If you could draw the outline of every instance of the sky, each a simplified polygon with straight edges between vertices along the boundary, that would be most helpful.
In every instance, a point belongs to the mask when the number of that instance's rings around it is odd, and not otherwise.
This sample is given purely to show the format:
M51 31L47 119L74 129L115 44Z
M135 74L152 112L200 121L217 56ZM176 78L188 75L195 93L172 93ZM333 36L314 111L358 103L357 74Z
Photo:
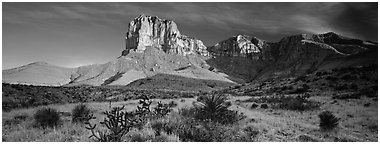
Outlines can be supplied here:
M125 48L125 35L130 21L142 14L173 20L182 34L202 40L206 46L211 46L221 41L238 34L247 34L271 42L276 42L286 36L308 33L315 34L323 33L332 31L344 36L378 42L378 3L372 3L272 3L221 3L148 3L70 3L18 3L2 2L2 70L20 66L38 61L43 61L55 65L66 67L75 67L92 64L99 64L111 61L121 55L121 51Z

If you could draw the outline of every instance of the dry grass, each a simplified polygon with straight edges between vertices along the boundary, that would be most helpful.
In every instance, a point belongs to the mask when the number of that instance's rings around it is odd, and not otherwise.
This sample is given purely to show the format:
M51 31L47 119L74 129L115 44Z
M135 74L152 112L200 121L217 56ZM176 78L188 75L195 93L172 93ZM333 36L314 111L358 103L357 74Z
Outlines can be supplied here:
M252 97L246 96L242 96L238 97L230 96L229 99L232 103L231 109L244 113L248 117L236 127L244 128L249 127L254 130L259 132L254 140L262 142L271 141L368 141L377 141L378 128L378 122L377 114L378 103L370 98L366 98L346 100L339 100L335 103L332 103L333 99L331 97L319 96L312 96L311 99L322 103L319 109L301 112L288 110L276 109L260 109L262 108L251 109L252 102L243 101ZM3 141L10 141L14 142L21 141L52 141L57 142L72 141L93 141L87 137L90 136L90 131L86 130L83 125L71 123L71 116L62 116L63 124L60 128L55 128L42 129L34 127L33 115L39 107L36 108L20 109L2 113L2 132ZM134 129L125 137L125 141L179 141L178 135L174 134L167 134L163 133L159 136L155 136L151 126L151 122L148 122L143 130ZM324 132L319 130L319 121L318 114L324 110L328 110L333 112L337 117L341 118L341 122L336 130L329 132ZM99 124L104 117L101 113L106 110L110 110L109 102L94 102L86 104L93 110L96 119L91 122ZM173 101L178 104L174 109L175 114L179 108L191 107L197 98L181 98L179 99L153 99L152 107L156 105L158 101L169 103ZM136 109L138 100L131 100L123 102L113 102L111 107L124 106L126 110L131 111ZM78 104L65 104L63 105L50 105L48 106L56 109L61 112L69 113ZM367 103L372 103L367 108L363 105Z
M86 129L84 125L79 124L75 124L71 122L71 116L67 115L63 115L61 118L63 122L61 126L57 128L52 128L42 129L35 127L33 115L37 110L43 106L38 107L25 109L16 109L9 112L2 112L2 125L3 141L16 142L22 141L27 142L27 141L46 142L64 142L87 141L93 141L87 137L91 135L91 132ZM105 115L101 114L106 110L110 110L109 102L94 102L90 103L87 103L89 107L94 112L95 120L92 120L92 123L97 123L99 126L99 122L104 119ZM159 100L166 103L173 101L178 104L176 107L175 111L179 108L191 105L192 101L195 101L195 99L187 98L182 98L185 102L180 102L181 99L177 99L173 100L165 99L161 100L157 99L152 99L153 101L152 105L155 106ZM126 110L130 111L135 110L139 100L129 100L131 101L113 102L111 103L111 107L124 106ZM71 113L72 109L77 105L75 102L71 104L57 105L49 105L49 107L53 108L62 113ZM21 115L26 117L26 119L20 120L14 119ZM170 136L173 137L171 140L175 139L175 136Z

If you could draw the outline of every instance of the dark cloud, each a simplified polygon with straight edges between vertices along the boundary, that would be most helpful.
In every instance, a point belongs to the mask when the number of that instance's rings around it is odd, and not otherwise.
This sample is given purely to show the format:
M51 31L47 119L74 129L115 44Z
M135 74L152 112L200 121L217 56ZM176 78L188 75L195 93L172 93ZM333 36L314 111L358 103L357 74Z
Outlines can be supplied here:
M344 5L346 5L345 9L337 16L332 20L332 24L333 22L335 28L340 30L349 32L353 34L352 36L356 36L356 37L361 39L376 40L378 35L377 32L378 26L377 22L378 16L377 17L378 11L377 12L378 4L376 3L347 3Z
M141 14L152 15L167 19L174 20L183 34L201 39L208 46L237 34L248 34L269 41L278 41L285 36L304 33L321 33L332 31L351 37L369 40L377 41L377 19L378 3L272 3L167 3L11 3L5 2L3 6L3 60L9 63L11 58L19 54L32 53L33 55L24 54L24 57L32 59L31 57L56 57L60 54L43 55L33 51L56 49L63 49L61 55L66 54L68 58L71 53L81 54L77 52L79 48L83 52L81 61L88 61L87 63L100 63L117 56L124 46L123 38L129 22ZM104 51L104 57L110 58L101 58L93 56L100 51ZM65 63L57 61L57 64ZM4 54L8 55L4 59Z

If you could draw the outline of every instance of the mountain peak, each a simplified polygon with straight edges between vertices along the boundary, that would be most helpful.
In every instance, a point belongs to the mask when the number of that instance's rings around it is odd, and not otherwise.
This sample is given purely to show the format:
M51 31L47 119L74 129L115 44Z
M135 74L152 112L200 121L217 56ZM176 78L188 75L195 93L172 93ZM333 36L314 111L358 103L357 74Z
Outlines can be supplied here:
M154 47L164 51L164 52L172 54L186 55L191 54L199 54L205 56L209 55L203 42L200 40L183 35L180 33L175 22L170 20L161 19L156 16L151 16L141 15L129 23L129 27L126 36L126 48L122 54L124 56L128 54L130 50L141 52L145 51L146 47Z

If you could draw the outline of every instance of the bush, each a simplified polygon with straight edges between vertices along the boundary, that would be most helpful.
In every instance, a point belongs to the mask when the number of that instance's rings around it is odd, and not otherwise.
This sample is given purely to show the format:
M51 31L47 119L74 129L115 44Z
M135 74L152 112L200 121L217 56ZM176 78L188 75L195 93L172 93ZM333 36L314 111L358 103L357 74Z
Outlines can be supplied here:
M88 138L93 138L97 141L102 142L118 142L122 141L122 137L128 133L132 127L133 127L140 122L141 122L141 119L134 117L136 116L132 113L123 112L124 106L122 107L116 107L112 109L114 110L104 112L105 115L107 115L106 117L100 124L106 126L107 130L105 131L97 131L97 134L95 131L96 123L95 125L91 125L89 121L91 118L88 119L86 123L89 126L85 128L91 131L92 135Z
M253 142L257 135L258 135L258 131L253 129L245 128L240 127L238 124L224 125L220 123L209 120L199 120L185 117L181 117L179 120L169 123L169 125L176 125L173 134L178 135L181 141L200 142L224 142L228 141L229 142L248 141Z
M160 118L167 115L171 110L168 104L164 104L158 101L158 104L153 111L150 110L150 106L152 102L147 96L142 96L139 102L140 106L137 106L137 110L130 112L123 111L124 107L116 107L112 109L114 110L104 112L106 117L100 124L106 126L107 130L105 131L99 131L95 132L96 125L93 125L88 121L93 118L92 114L89 118L88 116L86 124L88 125L87 130L91 130L91 134L90 138L94 138L96 141L107 142L118 142L122 141L123 136L125 136L132 128L136 128L139 130L144 130L144 127L147 123L149 119L153 119ZM139 134L134 134L131 141L142 141L147 140Z
M340 119L338 118L329 111L325 111L323 112L318 115L320 119L320 125L319 125L322 130L330 130L334 129L338 126L339 122Z
M320 103L318 102L312 101L307 99L311 96L307 93L303 93L305 94L301 94L295 97L291 96L283 96L285 95L277 96L261 97L261 98L257 100L257 102L262 103L268 103L272 108L279 109L293 110L302 111L315 109L319 107Z
M252 103L251 108L252 109L254 109L258 107L259 105L255 103Z
M72 111L72 122L75 123L82 123L86 121L91 114L91 110L87 105L83 104L79 104L75 106L75 107Z
M154 109L153 113L158 116L164 116L168 114L170 112L171 112L172 109L171 109L169 104L164 104L160 102L158 102L158 104Z
M60 123L60 116L56 109L46 107L48 108L43 108L38 110L34 115L34 118L37 126L41 126L43 128L50 127L54 127L59 125Z
M268 104L262 104L261 103L260 108L264 109L268 109L269 108Z
M170 105L168 106L172 108L177 106L178 104L176 102L172 101L168 104Z

